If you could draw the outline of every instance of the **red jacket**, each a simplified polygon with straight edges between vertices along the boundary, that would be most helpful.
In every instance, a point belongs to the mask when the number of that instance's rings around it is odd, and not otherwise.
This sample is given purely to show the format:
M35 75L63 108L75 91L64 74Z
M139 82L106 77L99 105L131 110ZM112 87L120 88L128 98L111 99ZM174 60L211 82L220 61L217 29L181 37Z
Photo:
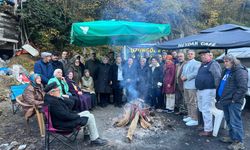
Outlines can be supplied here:
M162 89L164 94L174 94L175 92L175 79L176 65L175 67L174 63L167 63L164 65L163 78L163 89ZM167 86L169 83L170 87Z

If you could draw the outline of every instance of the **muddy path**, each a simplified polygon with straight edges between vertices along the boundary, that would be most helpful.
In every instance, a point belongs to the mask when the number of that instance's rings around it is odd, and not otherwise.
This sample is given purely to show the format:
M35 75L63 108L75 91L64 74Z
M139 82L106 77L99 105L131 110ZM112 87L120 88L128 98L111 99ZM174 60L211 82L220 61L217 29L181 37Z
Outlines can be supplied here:
M113 125L115 118L122 114L122 109L110 105L105 108L97 107L91 112L95 115L100 136L109 140L109 145L102 147L94 147L90 146L88 141L82 139L82 133L78 136L78 140L80 149L97 150L128 150L126 149L135 150L139 149L148 150L173 150L171 149L180 150L208 150L227 149L227 144L219 142L219 137L226 134L228 130L221 129L217 137L199 137L197 127L186 127L182 120L182 116L177 116L173 114L157 113L155 114L153 123L151 129L147 130L143 129L138 125L133 138L133 142L128 142L126 138L128 127L118 128L114 128ZM40 138L37 122L34 116L30 121L31 133L27 135L25 123L22 111L18 111L14 116L12 113L10 101L0 102L0 109L2 112L0 118L0 144L9 144L14 141L18 142L13 149L17 149L21 145L26 145L26 150L31 149L41 150L44 149L44 138ZM246 149L250 149L250 124L249 120L250 112L249 110L244 110L243 113L245 133L245 143ZM61 145L60 143L54 143L53 149ZM63 149L67 149L65 146Z

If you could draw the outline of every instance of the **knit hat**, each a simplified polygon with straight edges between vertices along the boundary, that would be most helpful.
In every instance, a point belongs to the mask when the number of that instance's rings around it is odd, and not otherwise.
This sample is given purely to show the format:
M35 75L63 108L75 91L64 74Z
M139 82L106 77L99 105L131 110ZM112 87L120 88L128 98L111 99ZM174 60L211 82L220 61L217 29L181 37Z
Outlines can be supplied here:
M168 55L164 58L167 60L172 60L173 59L172 55Z

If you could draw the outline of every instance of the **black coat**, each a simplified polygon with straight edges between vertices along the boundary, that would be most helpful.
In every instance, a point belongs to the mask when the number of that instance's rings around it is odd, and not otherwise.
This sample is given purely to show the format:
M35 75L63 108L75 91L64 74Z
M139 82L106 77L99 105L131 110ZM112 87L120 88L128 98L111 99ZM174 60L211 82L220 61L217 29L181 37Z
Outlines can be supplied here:
M58 129L72 129L78 126L79 125L84 125L87 123L88 119L88 117L80 117L77 113L72 111L72 109L74 105L74 101L69 99L64 98L64 99L46 94L44 99L45 105L48 105L50 110L51 119L54 127Z
M102 63L98 65L97 74L97 80L96 84L95 89L97 93L111 93L110 76L109 78L110 74L110 64L106 64Z
M161 69L160 66L158 67L156 67L152 73L152 67L149 68L149 87L152 89L159 88L157 85L158 82L161 82L162 84L163 80L163 74Z
M63 66L63 63L59 61L51 61L51 63L53 67L53 71L57 69L61 69L63 73L63 76L65 76L65 72L66 73Z
M100 63L100 61L96 59L94 60L91 59L87 60L85 64L85 68L89 70L90 74L94 81L96 81L97 77L98 66Z
M144 66L142 69L139 65L137 69L138 75L138 80L137 85L139 90L147 90L149 85L149 84L150 68L148 66Z
M110 69L110 71L109 80L112 81L112 88L115 88L113 89L118 88L120 87L120 84L118 80L118 68L117 64L113 64Z
M248 89L248 74L247 70L244 66L240 65L236 65L238 66L232 68L231 73L227 79L223 92L221 97L219 97L217 93L216 97L217 101L223 105L226 105L232 103L238 103L243 104L243 100ZM222 77L223 78L225 74L225 72L224 70ZM218 92L219 91L215 92L218 93Z
M133 83L132 84L136 83L138 79L137 76L138 74L137 69L135 65L136 64L132 64L131 68L130 66L129 68L128 64L124 64L126 65L123 65L122 70L123 70L122 74L123 72L123 76L125 84L126 84L128 79L129 79L131 80L129 84Z

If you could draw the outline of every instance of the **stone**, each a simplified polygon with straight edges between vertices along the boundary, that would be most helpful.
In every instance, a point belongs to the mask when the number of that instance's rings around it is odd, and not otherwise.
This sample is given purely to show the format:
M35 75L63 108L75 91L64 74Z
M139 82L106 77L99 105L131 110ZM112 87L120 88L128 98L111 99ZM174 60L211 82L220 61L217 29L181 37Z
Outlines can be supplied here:
M18 150L25 150L27 146L26 144L22 144L24 145L20 145L18 148Z
M29 144L31 145L26 149L31 150L35 150L36 148L37 147L33 144Z
M10 145L15 146L17 146L19 143L16 141L12 141L10 144Z
M0 146L0 150L8 150L9 146L9 144L7 143L5 144L1 144Z

